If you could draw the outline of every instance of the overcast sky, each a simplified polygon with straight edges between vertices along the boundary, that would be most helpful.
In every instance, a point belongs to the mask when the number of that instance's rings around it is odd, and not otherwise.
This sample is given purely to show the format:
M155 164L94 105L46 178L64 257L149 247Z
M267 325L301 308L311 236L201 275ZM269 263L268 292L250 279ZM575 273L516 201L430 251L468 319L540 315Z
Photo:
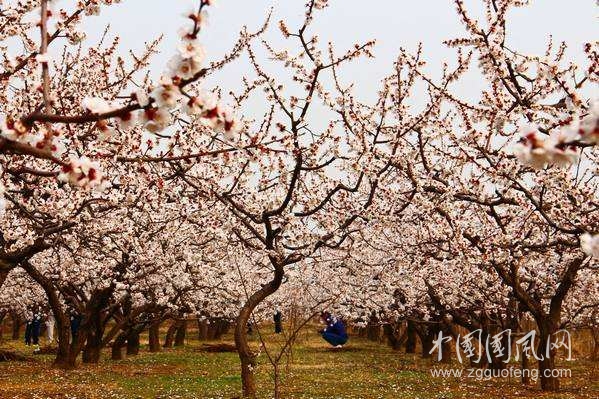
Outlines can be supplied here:
M414 50L419 42L423 43L425 56L431 71L438 71L443 60L455 61L455 51L442 45L442 40L461 36L463 32L452 0L330 0L330 7L319 13L311 31L318 32L322 45L333 40L339 54L354 43L376 38L375 60L362 60L344 71L345 80L357 82L358 93L367 97L374 93L373 87L389 72L400 47ZM582 44L599 38L599 8L595 0L533 0L531 6L511 11L509 46L527 54L543 54L550 33L556 42L565 41L569 46L569 59L582 59ZM122 38L121 49L142 49L144 42L165 34L160 53L154 60L158 72L173 54L178 40L177 31L186 22L182 14L198 1L184 0L123 0L121 4L105 8L100 16L87 19L85 26L91 38L98 37L107 24ZM261 25L270 8L273 8L273 23L269 35L280 48L293 48L293 42L285 41L278 32L277 22L283 18L291 29L299 27L302 21L305 0L218 0L217 7L210 7L210 25L201 37L211 59L217 59L232 46L241 27L246 24L251 30ZM219 74L219 84L228 89L234 87L248 67L242 60ZM473 15L481 17L482 0L465 0ZM458 89L466 95L476 96L476 83L474 79ZM64 4L73 0L60 0Z

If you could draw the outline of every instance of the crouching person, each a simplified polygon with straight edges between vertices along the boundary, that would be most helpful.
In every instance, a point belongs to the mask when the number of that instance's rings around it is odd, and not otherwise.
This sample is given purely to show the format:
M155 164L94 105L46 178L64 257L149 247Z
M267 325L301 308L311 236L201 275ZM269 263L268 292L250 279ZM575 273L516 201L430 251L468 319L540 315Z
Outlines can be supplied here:
M326 327L320 331L321 336L330 344L336 348L342 348L344 344L348 341L348 337L344 323L339 319L331 314L327 311L321 312L321 318L322 322L326 324Z

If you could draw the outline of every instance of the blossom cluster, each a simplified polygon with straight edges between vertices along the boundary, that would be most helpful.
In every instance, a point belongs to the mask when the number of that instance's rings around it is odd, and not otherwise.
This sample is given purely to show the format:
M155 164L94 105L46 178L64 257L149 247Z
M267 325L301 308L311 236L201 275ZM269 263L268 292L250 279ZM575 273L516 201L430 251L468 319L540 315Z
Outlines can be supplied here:
M516 147L514 153L521 162L536 169L541 169L549 165L567 166L577 161L579 157L579 146L584 145L596 145L599 141L599 101L594 101L591 106L587 115L582 118L573 118L571 123L548 135L541 133L537 125L529 125L520 130L521 140Z
M93 162L83 155L81 158L72 157L68 163L62 167L61 172L58 177L60 181L67 182L76 187L87 187L101 192L108 188L110 184L104 177L99 165L97 162Z
M198 39L199 32L205 26L207 19L207 13L203 10L204 6L213 5L212 1L202 0L199 12L192 11L184 15L192 21L189 26L181 29L179 33L181 40L177 48L177 52L168 63L167 71L161 78L157 86L150 93L140 90L131 95L141 110L138 116L133 112L125 112L116 119L120 128L126 128L134 125L138 119L147 131L158 134L173 123L173 110L178 107L189 116L198 117L202 123L216 131L224 134L225 138L232 140L240 127L240 123L235 117L233 111L229 108L220 104L216 95L210 92L202 92L198 95L191 95L185 91L185 87L205 74L204 63L207 55L204 48ZM100 115L108 113L119 108L111 107L103 98L85 98L82 105L88 111ZM103 137L112 137L114 133L114 128L104 121L97 126Z
M581 236L581 247L584 252L588 255L593 257L599 259L599 235L592 235L587 233Z
M79 187L98 189L107 185L93 183L103 175L94 171L92 179L87 174L89 160L99 153L95 150L85 158L79 153L77 162L73 161L76 151L70 148L69 139L59 126L64 123L93 123L99 145L105 142L118 143L123 133L130 131L140 123L147 132L159 133L171 126L180 110L192 118L196 118L210 129L222 134L226 140L233 141L242 126L232 109L223 105L214 93L200 90L198 95L191 94L190 85L204 76L207 70L204 65L206 54L197 37L207 21L206 7L214 4L213 0L199 0L199 7L184 15L192 23L180 30L181 41L174 56L168 64L168 68L155 87L140 89L130 94L128 103L122 104L122 95L108 92L93 96L85 96L80 103L84 113L76 116L55 114L56 94L51 93L51 61L47 48L48 43L43 40L39 50L32 49L36 66L35 89L37 94L43 93L43 107L23 118L3 117L0 124L0 135L7 141L22 144L17 152L48 159L62 167L61 179ZM101 4L114 4L118 1L106 0L79 2L77 11L70 15L65 11L55 12L48 1L42 2L40 21L36 25L40 27L43 37L52 17L57 16L56 32L48 41L65 30L70 42L83 40L84 35L77 34L74 27L81 15L98 15ZM99 172L99 165L95 164L90 170ZM71 159L67 162L63 161L63 155ZM56 123L47 123L48 116ZM141 66L144 61L137 60Z

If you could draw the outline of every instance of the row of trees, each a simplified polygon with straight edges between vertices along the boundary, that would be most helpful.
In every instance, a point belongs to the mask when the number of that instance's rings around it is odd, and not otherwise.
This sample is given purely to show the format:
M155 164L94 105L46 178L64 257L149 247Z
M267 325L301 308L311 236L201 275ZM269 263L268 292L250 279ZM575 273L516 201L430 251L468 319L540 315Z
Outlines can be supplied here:
M373 310L382 323L417 322L423 337L454 325L488 334L507 325L517 329L523 317L533 317L540 332L540 348L563 326L597 326L597 261L599 257L596 144L599 139L599 109L589 100L598 83L598 43L585 43L586 65L576 66L564 59L565 45L549 45L544 57L526 55L506 45L508 12L523 2L512 0L484 0L485 20L473 20L461 0L454 1L466 35L446 42L456 49L456 61L441 67L440 79L426 73L423 51L401 51L389 75L380 84L375 101L362 101L343 77L344 65L372 55L373 41L339 52L331 44L324 49L311 29L312 21L328 2L309 0L302 25L296 28L281 20L279 26L287 51L261 39L270 26L269 19L253 33L244 28L231 51L211 63L199 41L212 0L198 0L184 21L179 45L157 83L149 78L158 42L147 43L145 51L125 59L119 55L118 42L99 38L90 48L78 28L83 20L115 2L88 0L65 4L66 9L54 10L50 0L8 2L2 6L0 32L3 42L0 155L3 214L0 241L0 291L4 309L21 313L38 303L50 307L56 318L58 335L57 367L73 368L81 352L85 361L98 361L101 348L111 342L116 349L168 318L194 314L204 317L236 319L234 335L240 359L244 396L254 397L256 356L247 339L247 323L269 317L275 306L302 308L307 319L317 307L331 306L354 322L365 321ZM230 95L200 86L207 76L216 79L224 66L244 56L254 68ZM460 98L455 89L467 72L476 72L485 83L479 99ZM70 314L83 316L76 339L70 339ZM556 378L541 378L542 389L557 390ZM554 368L554 355L539 363L540 370ZM421 107L412 104L427 97Z

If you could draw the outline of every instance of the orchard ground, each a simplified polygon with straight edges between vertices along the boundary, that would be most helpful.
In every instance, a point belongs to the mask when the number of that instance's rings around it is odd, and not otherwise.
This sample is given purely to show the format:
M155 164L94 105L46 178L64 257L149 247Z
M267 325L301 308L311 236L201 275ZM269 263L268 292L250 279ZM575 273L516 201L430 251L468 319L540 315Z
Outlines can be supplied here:
M283 397L288 398L491 398L599 398L599 363L580 359L570 362L559 362L557 366L572 369L572 379L561 379L562 389L559 393L542 393L536 385L524 387L517 380L497 379L482 382L471 378L432 378L430 369L439 365L428 359L395 351L384 345L353 336L344 350L330 349L315 332L317 326L309 326L302 331L294 347L291 362L283 361ZM111 361L108 349L99 365L80 365L76 371L66 372L51 368L52 355L32 355L30 349L17 342L4 340L0 347L22 353L28 357L28 361L0 363L0 398L127 398L239 398L240 382L237 353L232 352L210 353L202 351L202 343L193 338L193 331L189 331L189 338L185 347L164 350L159 353L149 353L144 345L138 355L121 361ZM260 398L271 398L272 383L271 366L263 353L258 359L260 364L257 374ZM262 336L273 349L277 347L279 337L268 334ZM222 342L232 343L232 337L227 335ZM443 367L462 367L457 363Z

